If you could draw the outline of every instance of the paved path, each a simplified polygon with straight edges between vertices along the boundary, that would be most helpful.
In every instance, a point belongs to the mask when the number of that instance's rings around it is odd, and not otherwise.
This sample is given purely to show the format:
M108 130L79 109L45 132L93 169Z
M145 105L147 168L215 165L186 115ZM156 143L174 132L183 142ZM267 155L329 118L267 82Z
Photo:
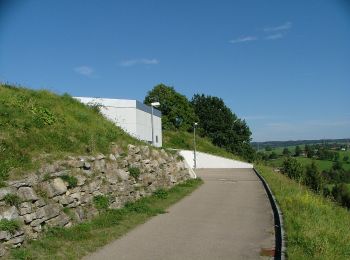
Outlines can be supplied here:
M202 186L189 196L169 208L169 213L156 216L144 224L137 227L119 239L111 243L84 259L134 259L147 259L151 260L176 259L259 259L261 247L274 247L273 219L271 207L264 189L260 181L251 169L209 169L205 170L198 170L197 174L206 182Z

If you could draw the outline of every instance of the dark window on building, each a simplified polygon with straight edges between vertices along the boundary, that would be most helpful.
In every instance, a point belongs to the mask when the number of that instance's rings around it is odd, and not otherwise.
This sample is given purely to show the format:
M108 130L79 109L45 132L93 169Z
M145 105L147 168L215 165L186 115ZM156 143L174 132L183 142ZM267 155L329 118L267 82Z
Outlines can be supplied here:
M158 143L158 136L156 134L156 143Z

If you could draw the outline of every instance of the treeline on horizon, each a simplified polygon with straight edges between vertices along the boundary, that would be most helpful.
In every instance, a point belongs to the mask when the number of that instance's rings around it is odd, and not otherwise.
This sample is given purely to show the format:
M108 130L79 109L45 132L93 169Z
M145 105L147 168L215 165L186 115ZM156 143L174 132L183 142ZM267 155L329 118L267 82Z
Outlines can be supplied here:
M245 120L238 118L236 114L225 104L222 98L203 94L195 94L190 101L185 95L176 91L173 87L163 84L159 84L149 91L143 102L148 105L153 102L161 102L158 108L162 113L162 125L164 130L193 132L194 122L199 123L196 127L197 133L202 137L208 137L214 145L223 148L229 152L236 154L249 161L255 160L255 152L250 143L252 134Z
M305 140L299 140L279 141L273 141L255 142L251 142L251 144L255 149L260 148L270 147L273 148L283 147L300 145L323 144L341 143L345 143L349 142L350 144L350 139L344 138L342 139L325 139Z

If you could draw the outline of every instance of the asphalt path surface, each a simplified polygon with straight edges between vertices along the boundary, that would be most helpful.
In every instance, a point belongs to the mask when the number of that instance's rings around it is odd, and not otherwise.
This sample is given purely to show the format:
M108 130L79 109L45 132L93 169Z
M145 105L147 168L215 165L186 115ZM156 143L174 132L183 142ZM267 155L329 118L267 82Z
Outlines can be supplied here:
M252 169L202 169L195 172L204 180L204 184L191 194L169 208L167 213L154 217L144 224L137 227L125 235L83 259L126 259L130 260L143 259L149 260L174 259L261 259L261 248L274 248L274 226L272 210L268 198L261 182Z

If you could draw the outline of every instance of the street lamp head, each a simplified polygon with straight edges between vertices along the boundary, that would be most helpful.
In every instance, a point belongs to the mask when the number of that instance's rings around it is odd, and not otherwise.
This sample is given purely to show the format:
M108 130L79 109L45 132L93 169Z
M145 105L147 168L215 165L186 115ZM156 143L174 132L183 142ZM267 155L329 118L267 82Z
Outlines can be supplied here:
M197 126L198 124L198 122L194 122L194 125Z
M152 101L151 106L156 107L160 106L160 103L158 102L153 102Z

